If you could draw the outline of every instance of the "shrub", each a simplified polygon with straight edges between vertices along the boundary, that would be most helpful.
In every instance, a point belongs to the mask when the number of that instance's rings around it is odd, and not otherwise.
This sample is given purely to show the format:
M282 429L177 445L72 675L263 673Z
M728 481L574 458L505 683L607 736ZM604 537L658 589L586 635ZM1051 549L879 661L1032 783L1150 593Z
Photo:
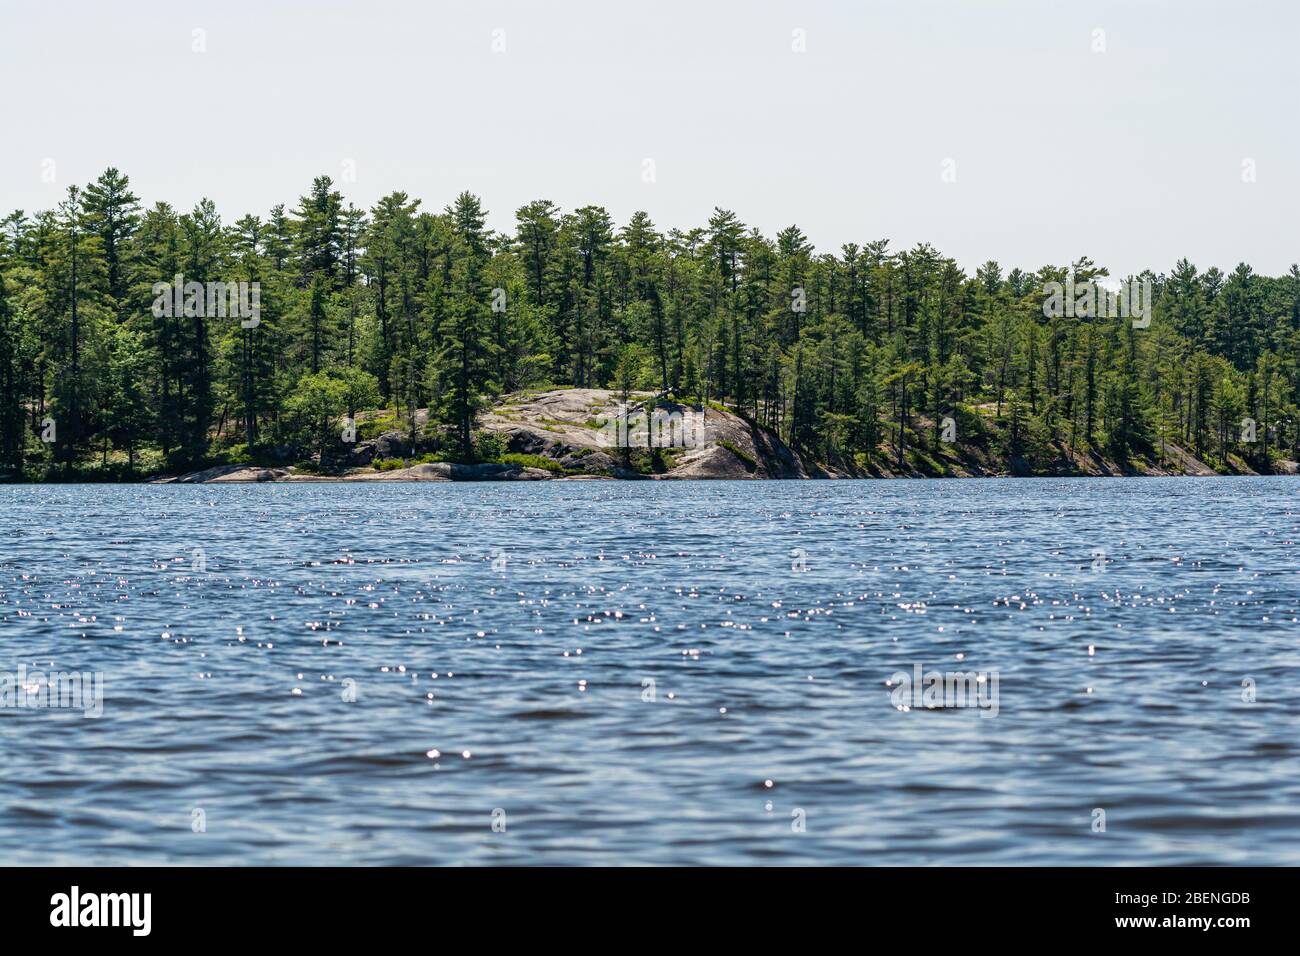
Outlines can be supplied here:
M500 433L488 430L480 430L474 434L473 443L474 458L483 462L500 461L506 450L506 441Z
M737 446L730 442L725 440L719 440L718 444L730 452L739 459L749 472L755 471L758 465L756 460Z
M398 419L396 415L385 415L358 422L357 427L357 435L359 440L367 440L375 438L384 433L398 429Z
M540 455L516 453L509 453L499 456L499 463L542 469L555 473L563 473L567 470L556 460Z

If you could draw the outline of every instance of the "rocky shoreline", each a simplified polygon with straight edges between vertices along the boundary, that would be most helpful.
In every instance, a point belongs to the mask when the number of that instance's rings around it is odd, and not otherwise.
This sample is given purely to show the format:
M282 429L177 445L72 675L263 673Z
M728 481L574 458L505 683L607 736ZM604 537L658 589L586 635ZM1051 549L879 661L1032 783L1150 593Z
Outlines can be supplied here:
M414 462L406 467L375 468L374 463L403 460L411 445L409 433L398 428L357 443L336 474L306 473L290 467L270 467L248 463L217 466L187 474L154 478L155 483L302 481L513 481L566 480L748 479L833 477L822 469L809 465L773 434L725 409L678 403L646 393L635 393L631 403L639 413L653 405L656 434L652 436L635 423L619 431L622 403L615 391L574 388L508 395L481 417L480 429L498 435L505 452L548 467L519 463ZM637 456L654 454L661 470L649 472L632 468L621 447L629 443ZM422 425L426 412L419 410L415 423ZM366 414L357 417L364 427Z
M179 476L153 479L153 483L206 483L296 481L494 481L517 480L552 480L555 476L543 469L501 464L462 464L438 462L418 464L407 468L386 471L360 470L331 475L300 473L291 468L266 467L249 464L239 464L219 466Z
M243 463L225 464L181 475L152 477L152 483L198 483L324 481L417 481L730 480L938 477L1067 476L1210 476L1220 473L1182 449L1166 446L1164 463L1124 468L1095 454L1072 455L1060 448L1056 459L1034 470L1023 460L1003 461L991 449L974 444L945 448L936 462L938 473L897 466L894 454L881 454L869 467L835 466L807 461L771 432L721 406L683 404L646 393L633 395L633 425L618 431L623 405L618 394L610 390L568 388L509 394L482 416L480 429L497 435L509 461L469 464L409 459L410 430L389 429L356 443L335 472ZM657 433L650 437L634 416L654 408ZM1244 462L1232 461L1233 474L1255 474ZM1296 462L1283 462L1282 473L1297 474ZM358 414L362 426L382 413ZM418 429L428 414L421 410L415 416ZM635 455L642 467L631 466ZM656 468L645 468L651 457Z

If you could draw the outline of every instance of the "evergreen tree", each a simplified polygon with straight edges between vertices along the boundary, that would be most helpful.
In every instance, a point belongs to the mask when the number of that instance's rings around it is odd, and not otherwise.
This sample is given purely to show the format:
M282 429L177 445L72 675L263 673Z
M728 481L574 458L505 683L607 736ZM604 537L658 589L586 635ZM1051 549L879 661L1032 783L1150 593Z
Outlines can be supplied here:
M329 177L317 177L289 214L283 204L225 225L208 199L182 215L164 202L142 210L126 176L110 168L83 191L74 186L57 209L0 219L0 472L38 476L101 467L140 471L199 466L217 452L284 462L315 455L342 462L337 418L382 403L399 417L409 448L472 457L479 411L499 394L549 383L622 390L633 386L727 409L784 438L810 461L852 473L888 466L906 471L974 453L1002 454L1006 466L1049 469L1070 456L1102 454L1120 467L1177 465L1183 449L1219 468L1276 469L1300 456L1300 264L1279 276L1259 275L1243 263L1227 274L1179 259L1167 275L1138 274L1154 291L1152 322L1141 329L1108 312L1088 318L1045 311L1047 282L1097 283L1109 273L1087 257L1032 272L987 261L969 274L928 244L893 253L884 239L845 244L835 253L819 252L796 225L768 237L720 207L699 227L661 231L639 210L620 226L598 205L566 212L544 199L517 208L510 234L493 234L479 200L466 192L435 214L401 191L384 196L367 214L346 202ZM259 293L257 322L209 310L213 290L242 282ZM949 415L962 424L957 448L942 448L942 420ZM35 440L47 418L58 428L52 447ZM1256 421L1256 441L1242 438L1242 418Z

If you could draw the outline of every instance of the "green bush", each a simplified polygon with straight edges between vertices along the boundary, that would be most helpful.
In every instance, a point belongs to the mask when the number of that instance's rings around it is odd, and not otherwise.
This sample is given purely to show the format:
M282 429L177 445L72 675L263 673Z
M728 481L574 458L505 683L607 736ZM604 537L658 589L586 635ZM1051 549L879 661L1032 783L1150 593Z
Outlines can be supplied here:
M503 464L542 469L555 473L563 473L567 470L556 460L540 455L516 453L509 453L499 456L498 461Z
M730 452L742 462L748 471L752 471L756 470L758 463L754 458L732 443L726 440L719 440L718 444Z
M385 415L358 422L357 427L357 435L359 440L369 440L377 437L382 434L399 428L397 415Z
M504 436L497 432L488 430L480 430L474 434L473 443L474 457L480 462L491 462L501 460L502 456L506 450L506 442Z

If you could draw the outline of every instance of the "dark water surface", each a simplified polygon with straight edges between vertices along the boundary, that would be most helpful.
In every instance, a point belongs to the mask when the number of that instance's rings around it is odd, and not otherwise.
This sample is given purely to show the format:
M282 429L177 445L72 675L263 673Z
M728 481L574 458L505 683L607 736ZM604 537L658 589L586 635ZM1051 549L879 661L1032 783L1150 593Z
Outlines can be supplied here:
M0 488L0 672L102 672L102 713L10 706L0 709L0 859L9 864L152 863L367 864L527 863L1150 864L1300 864L1300 478L785 482L86 486ZM887 681L915 668L982 672L983 706L900 707Z

